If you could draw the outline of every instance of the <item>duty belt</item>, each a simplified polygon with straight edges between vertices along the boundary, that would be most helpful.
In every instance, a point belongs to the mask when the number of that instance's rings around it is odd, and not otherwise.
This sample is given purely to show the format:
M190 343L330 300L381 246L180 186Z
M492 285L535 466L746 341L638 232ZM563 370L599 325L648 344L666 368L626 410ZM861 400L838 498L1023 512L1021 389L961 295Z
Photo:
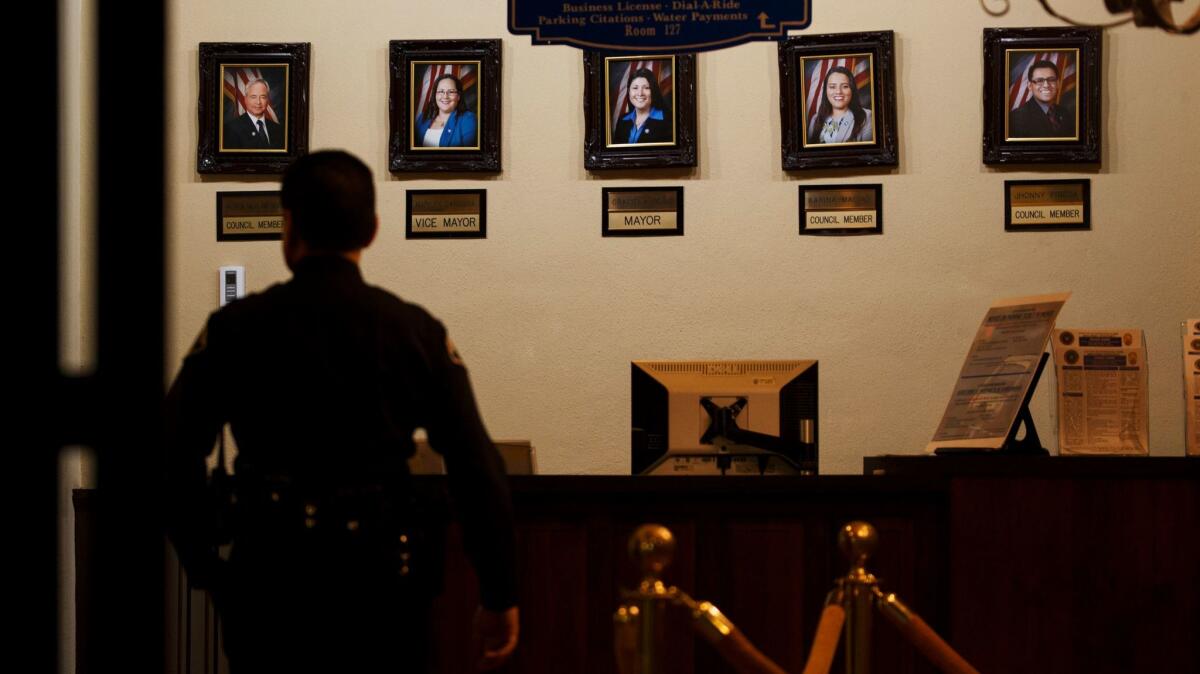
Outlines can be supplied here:
M392 563L399 575L409 575L414 546L423 533L417 527L410 497L380 484L330 487L323 489L297 486L289 480L267 479L238 487L236 537L241 536L266 541L304 545L362 548L369 554L381 554L392 559Z

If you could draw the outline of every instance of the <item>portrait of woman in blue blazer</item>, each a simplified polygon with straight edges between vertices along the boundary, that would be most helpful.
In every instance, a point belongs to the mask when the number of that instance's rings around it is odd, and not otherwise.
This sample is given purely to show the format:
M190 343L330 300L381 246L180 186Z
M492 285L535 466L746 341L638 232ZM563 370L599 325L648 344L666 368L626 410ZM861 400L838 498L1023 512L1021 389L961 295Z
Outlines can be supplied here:
M649 69L639 69L631 76L628 88L628 99L631 109L617 121L612 132L610 146L630 144L668 144L674 142L673 135L672 120L656 76Z
M450 74L443 74L434 82L434 94L421 110L416 123L416 131L414 141L416 147L433 148L473 148L478 146L477 137L477 117L463 101L462 85L458 78Z

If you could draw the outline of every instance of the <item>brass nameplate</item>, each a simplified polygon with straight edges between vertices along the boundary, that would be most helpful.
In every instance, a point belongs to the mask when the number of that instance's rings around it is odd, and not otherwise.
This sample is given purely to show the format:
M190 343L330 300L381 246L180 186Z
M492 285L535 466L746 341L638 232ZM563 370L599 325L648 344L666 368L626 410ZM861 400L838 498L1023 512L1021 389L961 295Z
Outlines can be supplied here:
M882 233L881 185L830 185L832 186L800 187L800 234L845 234Z
M682 187L663 188L603 188L603 235L683 235L683 214Z
M484 238L486 234L486 190L408 190L407 195L406 222L406 238Z
M278 240L282 238L283 220L280 191L265 191L243 192L217 192L217 241L246 240Z
M1035 181L1005 181L1005 225L1008 230L1033 228L1050 229L1065 228L1069 229L1086 228L1090 225L1090 193L1088 179Z

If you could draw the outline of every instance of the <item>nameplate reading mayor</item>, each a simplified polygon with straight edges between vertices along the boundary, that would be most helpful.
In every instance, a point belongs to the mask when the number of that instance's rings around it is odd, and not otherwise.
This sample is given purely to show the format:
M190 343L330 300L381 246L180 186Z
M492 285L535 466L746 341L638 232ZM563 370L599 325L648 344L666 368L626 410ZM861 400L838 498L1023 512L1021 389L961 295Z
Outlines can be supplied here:
M406 233L409 238L481 238L485 235L486 199L485 190L408 190L407 195Z
M217 192L217 241L246 240L276 240L281 238L283 226L282 208L279 191Z
M1017 229L1025 227L1059 228L1087 228L1089 221L1089 199L1088 180L1048 181L1006 181L1006 229Z
M800 187L801 203L801 233L855 233L878 232L881 227L881 185L848 186L840 185L821 187Z
M682 187L664 188L604 188L604 235L637 234L682 234L683 219L682 208Z

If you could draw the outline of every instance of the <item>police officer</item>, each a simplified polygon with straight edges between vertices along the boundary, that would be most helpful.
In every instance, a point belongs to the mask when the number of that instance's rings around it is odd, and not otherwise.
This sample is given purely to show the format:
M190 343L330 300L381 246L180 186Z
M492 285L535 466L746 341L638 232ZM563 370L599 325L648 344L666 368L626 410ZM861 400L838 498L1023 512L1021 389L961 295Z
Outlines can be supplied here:
M225 646L234 673L280 671L429 671L430 603L440 582L441 531L408 475L406 460L413 454L413 429L425 428L431 445L445 457L451 501L462 527L465 548L479 578L481 602L474 625L480 669L497 667L514 651L518 634L512 509L500 459L480 419L463 362L441 323L425 311L363 281L357 262L378 231L373 182L369 167L345 152L325 150L299 158L282 179L283 251L292 279L228 305L210 316L167 396L169 534L193 583L211 588L222 621ZM227 564L217 556L219 537L206 486L205 459L226 422L237 442L235 505L230 520Z

